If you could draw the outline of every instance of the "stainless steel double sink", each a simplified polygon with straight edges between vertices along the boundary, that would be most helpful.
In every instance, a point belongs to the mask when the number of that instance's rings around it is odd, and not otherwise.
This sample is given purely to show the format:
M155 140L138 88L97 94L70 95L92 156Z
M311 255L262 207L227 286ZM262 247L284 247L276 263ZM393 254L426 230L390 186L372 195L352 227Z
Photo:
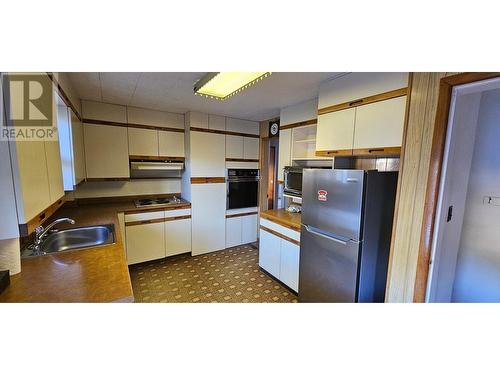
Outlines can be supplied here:
M38 252L34 250L33 246L30 246L23 251L22 257L29 257L80 249L84 249L92 247L108 245L115 243L115 229L113 224L107 224L105 225L100 225L60 230L50 233L43 239Z

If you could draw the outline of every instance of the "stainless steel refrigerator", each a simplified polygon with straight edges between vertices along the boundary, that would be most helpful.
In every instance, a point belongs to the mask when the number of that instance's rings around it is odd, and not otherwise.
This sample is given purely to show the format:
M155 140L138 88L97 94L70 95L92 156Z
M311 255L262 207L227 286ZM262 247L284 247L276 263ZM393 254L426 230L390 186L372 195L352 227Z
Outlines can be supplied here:
M300 245L299 290L299 300L305 302L384 302L397 181L397 172L386 172L355 170L332 170L305 169L303 173L302 218Z

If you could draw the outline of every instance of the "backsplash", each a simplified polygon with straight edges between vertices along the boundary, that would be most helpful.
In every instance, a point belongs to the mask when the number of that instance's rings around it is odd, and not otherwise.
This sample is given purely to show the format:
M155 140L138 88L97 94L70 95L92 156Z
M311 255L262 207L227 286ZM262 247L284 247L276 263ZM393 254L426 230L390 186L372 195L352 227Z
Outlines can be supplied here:
M78 186L73 195L75 199L84 198L108 197L123 196L146 195L177 193L181 192L181 179L159 179L149 180L111 181L85 182Z

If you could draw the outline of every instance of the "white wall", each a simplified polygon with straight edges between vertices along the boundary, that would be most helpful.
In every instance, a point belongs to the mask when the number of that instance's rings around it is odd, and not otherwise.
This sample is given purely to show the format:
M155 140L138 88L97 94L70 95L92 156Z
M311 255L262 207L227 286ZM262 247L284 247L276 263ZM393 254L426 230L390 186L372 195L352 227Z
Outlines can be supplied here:
M500 89L484 93L481 100L476 137L469 181L466 204L455 277L452 300L456 302L500 302L500 207L483 203L483 197L488 196L500 197Z

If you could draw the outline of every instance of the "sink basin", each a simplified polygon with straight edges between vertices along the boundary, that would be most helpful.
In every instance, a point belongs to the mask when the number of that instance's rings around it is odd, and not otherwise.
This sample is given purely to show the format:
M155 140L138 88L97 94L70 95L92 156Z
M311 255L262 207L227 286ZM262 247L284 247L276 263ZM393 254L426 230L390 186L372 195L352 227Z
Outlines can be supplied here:
M23 254L23 257L27 257L52 253L62 252L70 250L80 249L111 244L115 242L114 224L109 224L107 225L103 225L75 228L57 231L46 236L43 240L40 247L40 254L35 254L32 248L27 249Z

